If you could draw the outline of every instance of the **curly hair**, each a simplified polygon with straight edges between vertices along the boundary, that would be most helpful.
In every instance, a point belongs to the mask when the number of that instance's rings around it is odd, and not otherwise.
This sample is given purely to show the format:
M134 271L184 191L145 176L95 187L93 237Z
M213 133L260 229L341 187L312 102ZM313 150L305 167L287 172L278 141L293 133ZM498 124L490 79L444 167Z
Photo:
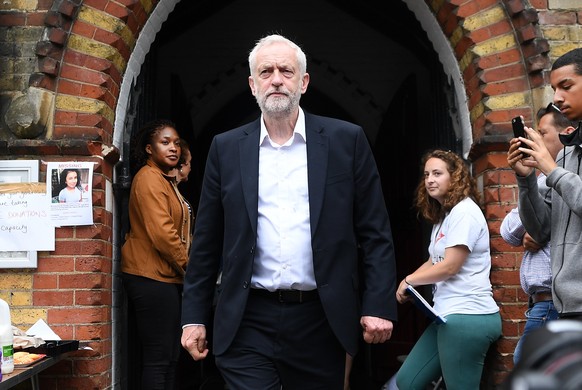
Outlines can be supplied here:
M480 195L478 191L476 180L471 176L468 166L463 159L454 152L442 150L434 150L428 152L423 156L421 165L422 169L430 158L437 158L445 162L449 173L451 182L448 191L442 204L428 194L425 185L425 179L423 174L416 190L415 204L419 214L431 223L437 223L444 219L445 215L457 204L465 198L470 197L479 205Z
M146 152L146 146L152 143L155 135L165 128L168 127L176 129L175 125L172 121L164 119L150 121L140 129L138 135L133 139L132 154L132 167L134 173L146 164L149 156Z

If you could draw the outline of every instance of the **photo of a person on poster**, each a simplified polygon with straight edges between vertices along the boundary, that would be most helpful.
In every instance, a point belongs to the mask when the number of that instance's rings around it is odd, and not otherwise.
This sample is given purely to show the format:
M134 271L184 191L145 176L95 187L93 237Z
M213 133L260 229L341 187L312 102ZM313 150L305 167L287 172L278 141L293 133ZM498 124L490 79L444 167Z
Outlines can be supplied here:
M64 187L60 190L58 198L60 203L75 202L81 202L83 199L83 188L80 181L81 175L78 169L63 169L60 174L60 184Z
M72 161L68 162L47 162L47 195L49 195L51 222L56 226L67 226L88 225L93 223L92 196L92 190L93 162L81 162Z

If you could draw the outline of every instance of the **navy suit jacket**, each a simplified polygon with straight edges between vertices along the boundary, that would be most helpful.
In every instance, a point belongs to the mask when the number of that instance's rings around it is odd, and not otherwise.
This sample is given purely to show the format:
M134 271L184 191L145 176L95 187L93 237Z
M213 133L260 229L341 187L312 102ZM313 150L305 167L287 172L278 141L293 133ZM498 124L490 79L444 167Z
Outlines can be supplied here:
M355 355L361 330L359 320L362 315L376 316L395 321L397 317L395 294L396 274L391 229L375 161L362 127L343 121L305 113L310 217L315 278L322 304L331 327L346 351ZM218 272L222 264L222 276L215 308L213 354L220 355L229 347L238 329L248 299L256 244L258 204L258 178L260 118L253 122L216 136L209 150L190 257L185 279L182 315L182 324L209 324Z

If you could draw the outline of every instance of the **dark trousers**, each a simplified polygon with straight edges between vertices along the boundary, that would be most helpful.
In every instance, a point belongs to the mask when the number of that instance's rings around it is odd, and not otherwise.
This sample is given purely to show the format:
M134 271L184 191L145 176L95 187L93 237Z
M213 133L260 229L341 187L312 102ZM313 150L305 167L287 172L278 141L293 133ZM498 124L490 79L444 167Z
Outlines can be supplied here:
M242 322L233 343L225 353L216 357L216 363L229 389L244 390L309 390L313 389L328 390L343 389L346 353L330 328L319 299L301 303L281 303L274 299L251 292Z
M181 285L161 282L138 276L123 273L123 282L128 297L129 305L135 316L137 332L142 351L142 361L141 390L175 390L176 368L181 346L180 342L181 332L180 322L181 308Z

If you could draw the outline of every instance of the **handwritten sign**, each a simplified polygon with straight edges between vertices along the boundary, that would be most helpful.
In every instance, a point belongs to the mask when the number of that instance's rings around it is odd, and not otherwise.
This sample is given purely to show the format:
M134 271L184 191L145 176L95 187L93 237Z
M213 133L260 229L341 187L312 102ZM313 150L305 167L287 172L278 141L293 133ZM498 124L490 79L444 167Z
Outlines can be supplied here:
M50 222L49 202L47 200L45 192L37 192L30 182L20 184L0 184L0 251L10 251L55 250L55 228Z

